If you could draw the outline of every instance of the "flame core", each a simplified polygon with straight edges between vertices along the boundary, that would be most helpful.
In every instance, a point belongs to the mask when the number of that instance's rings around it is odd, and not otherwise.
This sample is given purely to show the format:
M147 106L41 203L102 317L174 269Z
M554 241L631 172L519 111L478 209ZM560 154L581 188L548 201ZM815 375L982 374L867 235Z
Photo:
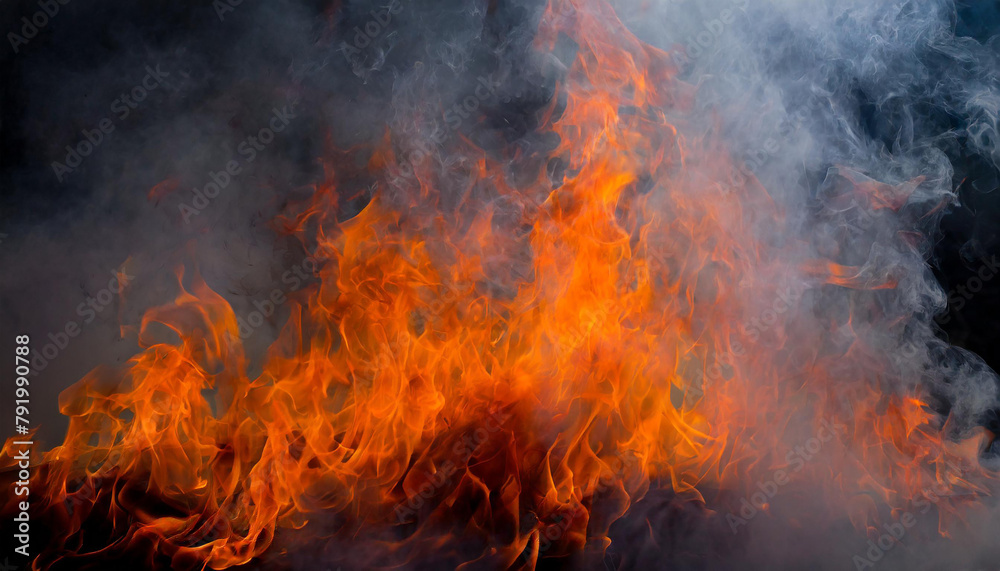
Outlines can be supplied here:
M903 510L933 488L948 501L938 503L942 534L962 515L961 506L988 492L989 475L976 460L985 434L953 439L918 381L901 377L889 358L867 342L861 316L878 310L878 295L898 285L891 268L860 267L814 256L807 238L796 238L786 211L757 180L739 169L718 136L687 124L694 97L667 53L638 41L602 2L552 0L539 25L534 48L548 54L565 35L573 39L576 51L540 124L560 139L549 160L528 176L507 169L519 151L496 157L463 138L452 151L467 183L462 193L445 193L427 164L405 173L391 133L368 163L381 188L356 216L341 221L336 172L305 203L293 206L276 224L307 246L316 280L288 297L289 317L255 378L249 378L235 313L199 276L178 272L179 295L172 303L147 311L140 329L141 350L122 370L98 369L60 395L60 410L71 419L65 442L44 454L44 497L63 525L35 567L83 565L127 551L141 551L150 566L226 569L317 538L346 538L364 545L366 566L394 567L434 555L449 563L533 569L540 558L608 548L610 527L654 487L703 505L720 519L768 473L793 472L799 458L816 455L795 477L817 483L830 507L865 532L878 528L880 505ZM872 211L898 211L917 184L894 188L843 170L848 195ZM810 303L829 290L841 292L839 314L815 313ZM812 440L823 442L823 454L789 455Z

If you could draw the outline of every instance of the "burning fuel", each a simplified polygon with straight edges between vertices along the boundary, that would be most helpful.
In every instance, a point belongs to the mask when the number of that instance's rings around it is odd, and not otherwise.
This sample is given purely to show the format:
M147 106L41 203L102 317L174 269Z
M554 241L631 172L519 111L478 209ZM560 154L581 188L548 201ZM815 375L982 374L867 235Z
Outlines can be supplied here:
M956 300L931 275L941 220L959 207L960 171L970 156L996 169L1000 81L996 43L957 34L955 6L943 0L798 2L577 0L366 4L213 2L212 34L249 34L216 72L227 79L163 97L205 97L191 116L163 118L142 141L120 130L92 159L95 173L121 172L122 188L141 187L132 234L107 247L131 254L128 281L98 295L89 315L114 306L131 355L120 361L93 349L81 327L30 335L32 408L59 378L43 361L101 357L99 367L60 386L58 413L69 424L58 440L8 438L0 454L0 474L30 490L30 511L5 496L3 532L24 522L32 569L541 569L546 568L809 569L973 567L1000 556L991 536L1000 522L995 436L998 377L978 356L948 343L934 319ZM184 77L212 76L202 61L163 64ZM114 145L132 168L100 169ZM172 128L206 138L173 144ZM975 279L978 292L995 273L989 265ZM150 160L143 186L128 177ZM994 260L971 244L967 259Z

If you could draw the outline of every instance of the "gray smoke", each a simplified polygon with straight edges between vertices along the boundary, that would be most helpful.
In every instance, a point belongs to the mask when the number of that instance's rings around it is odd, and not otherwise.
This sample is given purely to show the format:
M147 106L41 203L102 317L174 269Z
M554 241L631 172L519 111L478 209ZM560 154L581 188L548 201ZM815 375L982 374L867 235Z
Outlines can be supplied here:
M797 262L816 256L861 269L855 280L862 290L817 285L808 274L799 277L807 285L802 304L785 319L803 345L796 356L806 362L811 344L819 355L844 355L835 370L845 387L861 378L882 390L912 395L915 386L927 389L951 439L967 436L997 407L997 376L978 356L944 342L933 318L946 310L947 296L929 268L942 215L959 206L958 190L966 163L973 159L998 167L997 128L1000 115L998 37L985 43L956 35L957 9L953 2L760 1L656 2L652 4L626 1L615 3L622 18L643 40L672 52L684 79L697 86L696 105L705 122L689 134L722 137L746 174L752 173L787 210L795 231L781 239L808 242ZM774 500L775 517L754 519L737 550L745 560L709 565L705 568L751 567L849 569L868 548L852 529L840 530L823 505L802 496ZM904 538L898 548L868 562L880 569L995 568L996 550L983 544L983 533L997 524L997 512L975 515L965 534L951 541ZM619 555L626 564L653 564L655 557L634 556L625 550ZM878 189L878 199L866 199L850 191L860 186ZM862 291L887 279L898 283L894 290ZM934 525L918 518L917 525L935 539ZM969 259L984 257L975 244L968 244ZM991 453L981 459L985 466L997 466ZM976 189L991 192L996 185L982 184ZM887 367L883 374L872 375L873 368Z
M48 445L59 441L65 428L57 412L57 394L96 365L121 363L136 351L133 327L147 307L169 302L177 292L172 275L176 265L195 266L244 318L307 256L297 241L278 236L269 224L290 202L305 199L322 183L336 181L343 219L357 212L378 188L390 199L418 193L412 169L432 171L444 201L457 201L467 189L467 140L508 165L512 178L537 171L557 142L539 127L538 112L557 96L556 82L571 60L560 43L555 54L539 54L531 44L542 8L538 2L302 2L239 3L230 10L165 2L113 10L74 1L4 64L21 93L5 92L4 153L4 238L0 248L0 314L5 338L29 332L37 353L50 343L58 349L38 373L33 414ZM723 142L740 169L718 178L752 174L789 215L787 235L756 228L762 238L796 244L789 268L819 257L861 269L856 283L872 285L893 279L896 289L871 291L820 285L807 271L790 278L807 292L785 321L807 343L783 356L790 362L806 362L815 353L843 356L852 345L869 347L871 359L846 358L837 373L845 379L870 379L874 362L889 372L876 380L880 389L908 395L917 385L928 388L952 438L966 436L997 406L997 376L977 356L944 342L933 318L945 310L948 297L929 269L940 219L958 205L961 161L970 155L1000 169L1000 41L956 36L957 7L949 1L619 0L613 4L623 22L642 40L671 53L683 80L695 87L695 108L683 116L686 138ZM605 564L633 568L663 565L665 552L682 569L848 569L868 547L843 516L804 493L776 498L775 517L758 517L736 538L725 524L653 493L615 528ZM997 560L991 537L998 513L975 514L967 536L918 543L916 530L873 565L883 569L979 568ZM389 129L401 174L378 182L359 167ZM68 162L67 145L75 147L107 117L115 127L61 182L52 162ZM142 83L149 65L169 74L123 118L114 103ZM909 191L889 208L874 208L846 192L859 185ZM248 355L261 355L288 313L282 306L246 342ZM117 267L138 276L124 293L103 304L100 295ZM18 30L38 5L25 1L4 7L3 31ZM254 140L278 113L290 120L268 143ZM206 194L233 160L240 169L213 198ZM772 299L748 298L746 316L757 315ZM918 520L921 538L933 536L932 512ZM61 334L72 321L82 330L59 349ZM467 116L451 110L471 97L477 109ZM428 216L455 208L450 203L426 205ZM522 151L515 161L501 152L511 147ZM2 408L0 424L10 426L9 407Z

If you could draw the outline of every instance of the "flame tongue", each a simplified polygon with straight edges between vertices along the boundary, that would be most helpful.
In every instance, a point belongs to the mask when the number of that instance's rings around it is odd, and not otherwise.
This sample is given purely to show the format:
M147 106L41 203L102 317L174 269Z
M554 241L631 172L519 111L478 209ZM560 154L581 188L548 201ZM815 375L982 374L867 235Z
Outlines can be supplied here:
M338 191L329 183L282 221L312 247L319 282L291 295L290 315L257 378L248 379L234 312L198 275L171 305L148 311L142 329L143 350L119 373L99 369L62 394L62 411L72 419L65 443L46 454L46 498L68 524L43 560L52 565L138 549L152 551L147 562L224 568L266 556L277 534L288 547L320 538L345 538L371 549L354 551L368 566L393 566L421 559L533 568L539 557L608 547L610 527L654 486L716 507L751 492L760 475L789 467L789 449L817 434L826 460L807 464L801 479L819 483L831 506L848 505L852 521L862 530L876 524L874 502L903 507L934 485L965 499L987 491L976 460L979 439L951 444L921 395L875 390L891 373L883 356L866 347L850 316L819 333L800 308L820 288L853 288L865 295L896 284L889 275L808 257L807 243L790 240L784 213L755 179L739 175L719 143L683 122L692 97L663 52L637 41L604 4L554 0L542 18L535 48L551 51L562 33L576 40L575 58L560 85L566 109L548 109L545 128L559 135L560 177L542 168L527 186L512 183L503 165L463 139L468 190L457 201L436 190L431 175L418 171L412 200L379 193L351 220L336 221ZM898 209L912 189L895 189L854 173L845 178L877 208ZM389 145L371 161L388 180L398 180ZM157 342L158 330L171 330L177 341ZM868 376L841 379L862 365ZM114 524L87 530L98 519Z

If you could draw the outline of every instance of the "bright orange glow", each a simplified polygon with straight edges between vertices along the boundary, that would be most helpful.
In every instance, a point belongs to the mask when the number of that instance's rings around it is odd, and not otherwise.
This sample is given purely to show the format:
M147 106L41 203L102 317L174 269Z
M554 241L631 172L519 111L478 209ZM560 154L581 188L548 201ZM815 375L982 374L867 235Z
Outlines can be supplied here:
M94 509L110 524L108 552L140 546L179 567L226 569L262 555L288 530L302 530L302 538L344 537L373 546L372 565L396 565L444 550L488 566L534 568L538 558L609 545L608 528L655 484L723 514L765 474L787 467L787 451L835 424L844 427L795 478L818 483L828 502L863 531L878 527L876 502L902 510L935 485L952 495L939 505L943 532L961 517L959 506L988 491L976 457L985 435L953 443L919 389L907 395L884 383L886 362L852 330L853 321L830 324L840 343L832 350L794 318L807 291L830 286L872 292L897 286L892 276L875 281L831 260L801 261L807 245L773 238L785 231L786 215L756 179L741 176L720 141L686 139L681 117L691 109L692 88L677 78L669 55L632 37L608 6L588 0L552 0L540 24L535 48L551 51L560 33L575 39L579 48L559 90L566 96L565 110L547 109L545 128L559 135L563 170L557 181L542 167L529 185L513 183L502 162L462 140L469 190L445 200L428 169L417 168L411 194L378 192L358 215L338 222L338 196L352 194L327 183L277 221L282 230L300 238L318 262L315 282L289 297L290 317L266 356L260 374L250 378L233 309L197 275L179 270L177 300L146 312L139 336L143 349L120 370L97 369L60 395L60 408L71 420L64 444L44 453L46 500L62 512L62 550L41 555L35 566L89 556L77 541ZM858 193L871 198L871 208L898 208L909 192L858 178ZM389 135L369 165L385 182L401 178ZM866 377L841 377L842 362L869 365ZM745 324L756 318L767 324L749 332Z

